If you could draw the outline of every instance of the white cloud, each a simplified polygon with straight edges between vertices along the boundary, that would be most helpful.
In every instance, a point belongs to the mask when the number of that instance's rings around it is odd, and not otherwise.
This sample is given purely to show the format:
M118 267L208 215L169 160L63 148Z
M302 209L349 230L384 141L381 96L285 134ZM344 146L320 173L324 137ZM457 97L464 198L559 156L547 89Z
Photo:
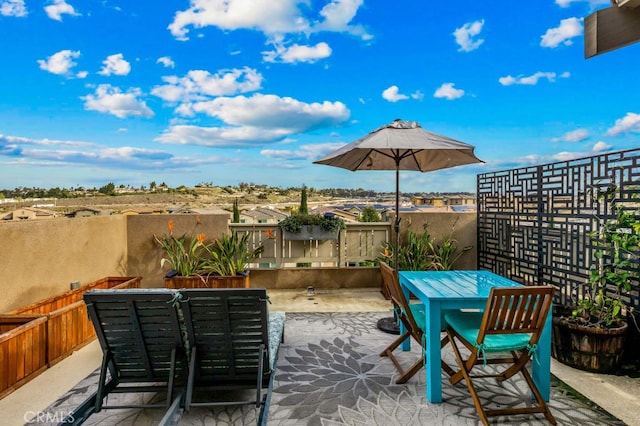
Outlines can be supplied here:
M388 101L394 103L403 100L409 99L409 96L402 94L399 93L399 89L398 86L394 85L382 91L382 98L383 98Z
M76 74L76 78L83 79L87 77L88 76L88 72L86 71L81 71Z
M350 112L342 102L304 103L292 98L273 95L256 94L251 97L240 96L234 97L222 97L206 102L199 102L182 106L181 113L202 113L222 120L226 126L218 127L202 127L187 125L173 125L156 140L163 142L212 146L236 146L261 144L282 140L288 136L297 133L302 133L322 128L329 128L345 121L349 118Z
M67 75L74 66L77 65L73 60L80 56L80 51L62 50L50 56L45 60L37 60L38 63L41 69L57 75Z
M274 43L275 51L267 51L263 52L263 59L267 62L276 62L291 63L302 62L313 63L321 59L331 56L332 50L328 44L324 42L320 42L314 46L293 44L292 46L286 47L280 43Z
M304 132L310 130L340 123L347 119L350 113L346 106L341 102L305 103L289 97L281 97L274 95L256 94L250 97L241 96L231 97L220 97L210 101L198 102L188 105L188 109L194 113L203 113L212 117L216 117L228 124L243 126L251 126L263 128L274 128L285 129L290 133Z
M591 8L598 6L611 4L611 0L556 0L555 3L561 7L564 8L570 7L572 2L573 3L588 3Z
M176 76L171 76L163 77L163 81L168 84L154 87L150 93L168 102L181 102L197 100L203 100L208 97L232 95L254 91L260 89L263 79L262 75L254 69L246 67L241 69L223 70L213 74L203 70L193 70L188 72L186 76L180 78Z
M306 160L311 161L321 157L345 145L344 143L327 143L323 144L302 145L293 150L286 150L264 149L259 153L266 158L280 160Z
M64 0L53 0L53 4L44 7L46 13L50 18L58 21L62 21L62 15L67 14L73 16L80 16L80 14L76 12L73 6L69 4Z
M582 35L583 31L582 19L573 17L567 19L561 20L559 27L548 29L546 33L542 36L540 45L543 47L547 47L554 48L561 44L570 45L573 43L572 38Z
M478 48L484 41L484 39L474 39L474 37L479 35L484 24L484 20L480 20L465 24L461 27L457 28L453 33L456 42L460 47L458 51L470 52Z
M88 95L80 98L85 101L84 106L86 110L93 110L98 112L111 114L119 118L124 118L132 116L152 117L154 114L152 110L148 108L145 102L138 99L143 93L137 88L131 88L125 94L118 88L108 84L104 84L97 87L94 95Z
M606 151L612 148L612 145L606 143L602 141L600 141L595 144L594 143L593 149L592 147L593 152L599 152Z
M191 7L186 10L176 12L173 22L167 27L176 39L187 40L188 27L201 28L209 26L215 26L225 30L248 29L258 30L268 34L298 32L303 32L309 30L309 23L301 14L297 6L300 0L282 0L278 2L266 2L262 0L191 0Z
M558 138L553 138L552 141L555 142L580 142L586 139L590 136L588 130L583 128L581 128L566 133L562 136Z
M117 75L124 76L128 75L131 70L130 62L124 60L122 52L108 56L103 62L103 67L98 74L106 76L113 75L111 74Z
M161 63L164 67L169 68L174 68L175 66L175 62L168 56L164 56L157 59L156 63Z
M313 16L304 16L298 5L302 4L309 6L307 2L296 0L281 0L277 2L269 2L262 0L191 0L190 7L186 10L176 12L173 22L167 27L173 36L181 40L188 40L189 27L200 28L212 26L225 30L247 29L260 31L268 35L297 33L298 34L323 31L340 32L347 32L368 41L371 37L362 26L350 24L364 0L332 0ZM311 14L311 8L305 6L304 10Z
M614 126L607 130L606 134L612 136L618 135L622 133L631 132L640 132L640 114L629 112L623 118L617 119Z
M544 78L551 82L555 82L556 77L564 78L568 78L571 74L567 72L562 73L558 77L555 72L537 72L532 75L528 76L522 76L514 77L510 75L504 77L500 77L499 81L501 85L508 86L516 84L523 85L536 85L540 79Z
M173 125L160 136L154 140L165 143L172 143L186 145L193 145L213 147L231 147L259 145L281 139L287 136L287 132L279 131L276 129L264 129L253 127L203 127L191 125Z
M420 100L420 101L424 99L424 94L420 91L419 90L411 94L411 98L416 100Z
M345 32L359 37L364 40L369 40L374 37L368 33L365 28L359 25L350 25L358 10L363 3L363 0L331 0L328 4L323 7L319 14L325 19L318 22L312 27L312 31L318 32L319 31Z
M0 14L4 16L25 17L28 13L25 4L24 0L2 0L0 3Z
M434 97L439 98L445 98L448 100L453 100L459 98L463 96L465 92L461 89L457 89L454 87L454 83L443 83L434 93Z

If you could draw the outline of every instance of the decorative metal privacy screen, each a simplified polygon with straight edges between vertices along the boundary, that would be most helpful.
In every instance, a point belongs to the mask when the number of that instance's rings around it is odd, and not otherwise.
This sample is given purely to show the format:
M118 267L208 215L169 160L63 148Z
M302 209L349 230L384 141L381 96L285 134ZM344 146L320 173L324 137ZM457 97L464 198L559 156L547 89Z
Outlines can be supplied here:
M558 290L555 303L570 304L572 296L581 294L588 279L589 267L593 260L594 249L589 234L594 228L596 217L611 217L606 204L593 195L614 188L619 192L615 202L627 209L640 210L640 148L562 162L482 174L477 177L478 214L478 266L528 285L554 285ZM634 278L630 295L624 299L627 306L640 307L638 278ZM639 264L636 260L631 268L637 273Z

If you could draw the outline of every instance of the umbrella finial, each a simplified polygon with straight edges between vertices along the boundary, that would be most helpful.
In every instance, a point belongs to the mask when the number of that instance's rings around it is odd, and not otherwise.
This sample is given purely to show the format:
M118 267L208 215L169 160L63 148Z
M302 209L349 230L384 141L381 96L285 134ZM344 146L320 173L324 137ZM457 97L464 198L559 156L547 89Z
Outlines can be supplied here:
M390 127L400 129L410 129L419 128L421 127L419 123L415 121L402 120L402 119L397 118L389 125L383 127Z

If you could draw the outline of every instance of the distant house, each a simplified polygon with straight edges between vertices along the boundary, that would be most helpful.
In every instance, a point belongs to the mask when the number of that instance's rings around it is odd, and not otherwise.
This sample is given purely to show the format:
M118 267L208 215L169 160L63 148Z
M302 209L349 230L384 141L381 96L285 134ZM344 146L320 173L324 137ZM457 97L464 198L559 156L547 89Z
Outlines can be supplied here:
M106 210L96 209L85 207L87 208L82 208L66 214L67 217L71 218L84 217L103 216L107 216L112 214L112 210Z
M166 212L163 209L159 208L131 208L129 209L125 209L121 211L122 216L123 215L132 215L153 214L162 214Z
M0 217L0 219L10 221L32 220L51 219L57 217L57 213L49 210L38 208L30 207L26 207L11 211L7 213Z
M181 207L177 208L169 209L168 213L173 214L194 214L198 215L215 214L219 214L223 213L230 214L230 212L219 207L202 208L186 207Z
M255 207L257 208L241 211L240 214L240 223L253 224L261 223L272 224L276 224L288 216L287 214L275 209L267 207Z
M423 206L427 206L436 208L441 207L466 206L476 206L476 198L472 195L467 195L453 194L451 195L440 195L418 196L412 197L412 204L417 207Z

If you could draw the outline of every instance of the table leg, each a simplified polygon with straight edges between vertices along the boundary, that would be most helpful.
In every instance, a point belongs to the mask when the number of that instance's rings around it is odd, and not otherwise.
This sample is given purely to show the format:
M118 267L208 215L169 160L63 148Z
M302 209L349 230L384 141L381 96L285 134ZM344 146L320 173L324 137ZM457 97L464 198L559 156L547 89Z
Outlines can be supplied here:
M538 345L537 352L532 363L532 377L542 396L547 403L550 398L550 374L551 352L552 316L552 309L550 309Z
M425 303L425 324L426 332L425 345L426 355L425 353L426 394L429 401L433 403L442 403L441 355L440 339L441 321L441 308L439 304L435 303Z
M406 351L410 351L411 349L411 337L406 338L401 344L401 350ZM402 286L401 287L401 288L404 294L406 300L409 301L411 300L409 291ZM406 330L402 321L400 321L399 328L400 335L402 335Z

